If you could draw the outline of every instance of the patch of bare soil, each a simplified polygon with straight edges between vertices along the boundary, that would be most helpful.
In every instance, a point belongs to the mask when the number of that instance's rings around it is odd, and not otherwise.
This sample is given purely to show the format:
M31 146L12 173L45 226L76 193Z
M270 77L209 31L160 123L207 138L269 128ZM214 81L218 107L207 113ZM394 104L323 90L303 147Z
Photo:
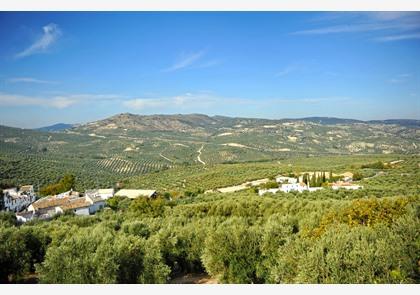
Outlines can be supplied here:
M187 274L176 277L169 281L170 284L216 284L218 283L216 279L212 278L207 274L203 273L199 274L189 273L191 274Z

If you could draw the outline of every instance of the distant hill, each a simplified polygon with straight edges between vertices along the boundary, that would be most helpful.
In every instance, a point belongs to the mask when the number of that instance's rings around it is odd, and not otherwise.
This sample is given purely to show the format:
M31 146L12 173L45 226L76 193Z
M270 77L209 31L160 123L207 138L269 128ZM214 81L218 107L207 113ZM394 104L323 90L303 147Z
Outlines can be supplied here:
M72 124L59 123L49 126L47 126L39 128L36 128L35 130L47 132L54 132L61 131L72 128L74 125Z
M256 127L266 125L299 122L312 123L322 125L354 124L385 125L397 125L405 127L417 128L420 127L420 120L404 119L373 120L365 121L353 119L330 117L313 117L281 119L244 118L240 117L212 116L201 114L145 115L139 115L128 113L121 113L105 119L83 124L68 124L60 123L35 129L36 130L50 132L58 132L73 128L79 131L106 133L112 133L117 130L146 131L162 131L211 133L215 132L220 128L230 128L236 125L245 125L251 127Z
M350 125L355 124L384 125L388 125L392 124L407 127L420 127L420 120L397 119L385 120L376 120L366 121L351 119L346 119L331 117L313 117L290 119L270 119L248 118L217 116L210 116L202 114L185 114L163 115L139 115L128 113L123 113L105 119L92 122L75 127L76 130L98 133L112 133L117 130L146 131L165 131L188 132L210 134L216 132L221 128L231 128L238 125L254 128L269 125L287 123L310 123L322 125Z
M420 120L408 119L389 119L387 120L372 120L368 121L368 123L375 124L393 124L402 126L407 127L414 127L419 128L420 126Z
M307 118L295 119L293 120L300 121L311 122L326 125L345 124L361 123L365 123L364 121L352 119L346 119L331 117L305 117Z

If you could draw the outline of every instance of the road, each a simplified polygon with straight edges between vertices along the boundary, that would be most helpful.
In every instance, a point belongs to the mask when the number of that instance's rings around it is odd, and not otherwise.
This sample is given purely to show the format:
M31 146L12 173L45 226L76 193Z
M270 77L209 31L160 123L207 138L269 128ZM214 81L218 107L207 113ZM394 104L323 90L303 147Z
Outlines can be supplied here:
M198 152L197 160L204 165L206 165L206 164L205 162L201 160L202 148L203 150L204 146L203 144L200 149L196 152Z
M161 153L159 154L162 158L166 159L166 160L171 162L172 163L174 162L170 159L166 157Z

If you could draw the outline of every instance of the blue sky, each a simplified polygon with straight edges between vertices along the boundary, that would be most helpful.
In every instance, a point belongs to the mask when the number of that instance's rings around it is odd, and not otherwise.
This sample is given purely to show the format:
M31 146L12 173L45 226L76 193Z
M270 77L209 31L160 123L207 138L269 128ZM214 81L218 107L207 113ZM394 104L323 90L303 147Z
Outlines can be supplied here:
M71 123L89 122L123 112L143 114L200 113L216 115L269 118L294 118L310 116L332 116L366 120L371 119L404 118L420 119L420 13L391 12L347 13L280 12L264 13L202 12L182 13L178 12L82 13L67 12L53 13L22 13L0 12L0 124L4 125L33 128L60 122Z

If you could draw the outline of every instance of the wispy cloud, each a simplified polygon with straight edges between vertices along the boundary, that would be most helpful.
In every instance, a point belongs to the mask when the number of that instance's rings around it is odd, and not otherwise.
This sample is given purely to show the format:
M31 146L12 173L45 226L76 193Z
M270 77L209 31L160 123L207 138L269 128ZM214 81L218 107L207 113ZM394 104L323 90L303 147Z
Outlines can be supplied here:
M413 76L410 74L401 74L399 75L398 75L390 79L389 80L390 83L402 83L406 81L411 77Z
M15 77L13 78L6 79L6 82L11 83L27 83L44 84L57 84L60 82L47 80L38 79L30 77Z
M205 93L188 93L176 96L153 98L137 98L124 101L123 106L130 109L141 110L143 111L156 109L160 110L165 109L174 109L178 110L187 109L195 112L201 110L206 110L207 108L220 106L220 105L237 107L241 106L262 107L283 104L296 104L300 105L307 104L318 104L326 102L340 102L349 101L349 98L341 97L315 98L277 98L255 99L231 97L226 97Z
M53 23L51 23L43 27L43 35L30 46L21 52L16 54L14 58L21 58L29 56L35 54L44 52L53 45L62 34L61 30L60 30L59 26Z
M413 39L420 39L420 33L417 33L413 34L407 34L395 35L380 37L375 39L376 41L383 42L387 42L404 40Z
M192 66L192 65L203 57L205 53L205 51L198 51L200 52L196 52L185 54L184 54L171 66L163 70L165 72L171 72L186 68Z
M289 75L289 74L298 70L299 70L299 66L297 65L290 65L286 67L282 69L282 70L275 74L276 77L281 77Z
M105 94L82 94L62 95L58 95L47 98L43 98L34 96L17 95L17 94L0 93L0 106L9 107L37 106L42 107L49 107L59 109L64 109L72 106L78 104L82 103L95 101L96 102L110 100L117 100L122 98L121 96Z
M213 59L213 60L206 61L196 65L195 67L198 68L207 68L219 65L223 62L222 61L217 59Z
M291 35L320 35L346 33L355 33L370 32L378 34L388 33L389 36L378 36L372 40L386 42L410 39L415 39L419 38L420 32L420 13L414 12L365 12L363 13L338 13L332 14L333 17L329 18L328 15L317 19L320 23L334 23L334 25L329 25L292 32Z

